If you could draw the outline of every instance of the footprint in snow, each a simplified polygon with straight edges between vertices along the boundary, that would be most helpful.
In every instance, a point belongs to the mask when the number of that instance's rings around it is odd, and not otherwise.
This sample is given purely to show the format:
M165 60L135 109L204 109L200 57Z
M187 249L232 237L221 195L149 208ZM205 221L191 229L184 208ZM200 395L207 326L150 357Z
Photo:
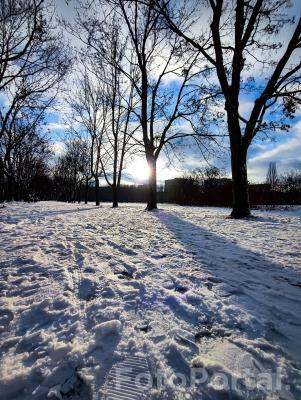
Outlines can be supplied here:
M218 278L213 276L210 276L207 278L210 282L215 283L220 283L224 282L222 280Z
M147 333L152 329L150 324L146 321L141 321L143 322L139 322L135 327L135 329L141 332L146 334Z
M197 348L196 341L196 340L192 333L182 329L176 329L170 332L173 336L176 341L180 343L191 347L191 346L195 349Z
M169 255L168 254L162 253L163 254L152 255L152 258L155 259L160 259L165 258Z
M112 288L110 287L106 287L100 292L100 296L103 298L113 298L117 295L116 294Z
M135 271L134 268L129 268L131 267L126 268L118 267L114 270L114 275L115 275L120 279L132 279L135 277L133 276Z
M214 285L210 282L206 282L205 285L206 286L208 290L212 290L213 286Z
M95 298L96 296L96 284L95 282L85 278L80 281L78 288L78 294L80 299L83 300L89 301Z
M116 274L119 280L120 279L133 279L133 273L128 271L122 271Z
M90 274L91 273L92 274L96 272L96 270L92 267L86 267L83 272L86 273Z
M108 374L107 379L101 391L105 395L101 398L121 400L125 399L138 400L149 398L148 394L149 390L148 384L153 379L150 372L146 358L144 357L132 355L128 355L121 361L114 365ZM137 383L137 377L140 378Z
M222 280L218 278L213 276L208 276L210 277L207 277L208 282L205 282L205 286L209 289L207 290L212 290L212 289L214 285L214 284L218 283L222 283L223 282Z
M179 285L180 286L176 286L174 289L175 291L180 293L182 294L186 293L189 289L187 287Z
M14 318L14 316L13 312L8 309L4 309L0 310L0 332L6 328Z

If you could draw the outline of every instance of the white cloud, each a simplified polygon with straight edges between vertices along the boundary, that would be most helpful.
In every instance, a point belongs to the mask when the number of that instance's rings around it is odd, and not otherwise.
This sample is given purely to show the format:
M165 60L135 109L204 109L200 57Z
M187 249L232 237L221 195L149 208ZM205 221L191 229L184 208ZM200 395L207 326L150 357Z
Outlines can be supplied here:
M240 115L247 119L250 115L254 105L254 103L253 101L241 100L239 105L239 109Z
M260 153L248 159L248 173L250 180L259 181L263 181L265 178L267 169L270 162L276 162L278 171L280 174L295 168L301 167L301 120L295 124L295 125L291 133L286 141L275 143L271 149L269 145L260 145L261 149Z
M51 131L59 130L59 131L67 129L67 125L65 123L51 122L47 124L47 128Z
M5 94L6 93L1 92L3 93L0 93L0 105L1 109L3 107L4 109L8 108L8 107L10 104L10 102L8 98Z

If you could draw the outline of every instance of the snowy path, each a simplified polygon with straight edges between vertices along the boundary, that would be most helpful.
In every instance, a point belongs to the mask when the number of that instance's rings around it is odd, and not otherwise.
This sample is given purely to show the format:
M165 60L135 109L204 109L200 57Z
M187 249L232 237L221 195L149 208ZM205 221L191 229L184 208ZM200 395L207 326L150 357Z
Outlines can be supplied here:
M48 202L34 204L11 204L0 210L0 292L0 335L1 347L0 398L6 400L60 398L67 399L100 400L105 393L106 379L111 369L128 357L146 358L154 381L148 399L301 399L301 212L256 212L258 219L237 221L226 218L230 210L163 206L159 212L149 213L143 211L143 205L122 206L116 210L104 205L99 207ZM204 381L193 385L193 375L198 372Z

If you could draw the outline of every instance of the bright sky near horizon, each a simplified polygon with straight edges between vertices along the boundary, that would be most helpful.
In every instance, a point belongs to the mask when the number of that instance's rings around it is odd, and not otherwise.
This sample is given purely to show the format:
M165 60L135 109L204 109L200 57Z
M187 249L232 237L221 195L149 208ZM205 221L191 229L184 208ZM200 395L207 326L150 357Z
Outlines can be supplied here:
M291 128L288 132L273 134L273 140L267 139L264 140L258 139L253 143L249 150L248 157L248 171L249 181L256 182L264 181L269 163L276 162L278 173L282 173L287 172L293 169L301 169L301 110L297 111L295 119L291 121ZM200 154L196 154L192 151L187 151L185 157L182 162L178 162L174 165L169 165L163 154L160 156L158 164L158 179L159 183L177 176L181 176L183 172L204 166L206 163ZM131 164L127 166L124 175L124 182L129 183L141 183L147 179L148 170L147 165L143 157L139 158L135 158ZM55 152L59 154L63 148L61 141L65 130L65 126L62 117L59 112L50 116L48 128L53 135ZM57 7L59 13L63 15L65 19L72 19L74 15L74 10L77 0L70 0L67 5L65 0L55 0ZM230 175L230 161L229 152L226 148L222 158L215 158L213 157L209 160L211 165L215 165L223 168L226 174ZM253 103L251 98L244 96L240 102L240 109L243 115L247 116L251 109ZM299 0L293 2L293 11L297 15L300 11L300 4ZM255 71L254 76L260 77L260 73Z

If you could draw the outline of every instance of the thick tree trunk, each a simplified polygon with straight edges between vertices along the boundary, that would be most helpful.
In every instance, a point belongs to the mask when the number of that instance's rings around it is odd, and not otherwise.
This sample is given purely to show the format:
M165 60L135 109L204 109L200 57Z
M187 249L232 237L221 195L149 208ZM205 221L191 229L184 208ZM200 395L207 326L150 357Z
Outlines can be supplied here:
M148 189L148 195L147 210L150 211L156 209L157 209L157 178L156 163L156 159L152 156L153 157L148 157L149 176Z
M232 177L232 185L233 205L233 209L231 215L234 218L242 218L250 216L251 212L250 213L249 195L248 190L247 167L247 152L240 143L237 144L231 143L231 155Z
M233 207L231 215L234 218L242 218L250 216L250 209L248 188L247 169L247 147L244 141L240 127L238 111L239 106L238 101L234 100L230 103L226 102L225 108L227 112L227 121L230 139L231 157L232 179L232 199Z
M95 179L95 202L96 206L99 206L100 202L99 201L99 181L98 177L96 178Z
M112 188L112 192L113 198L112 208L117 208L118 206L118 188L113 186Z

